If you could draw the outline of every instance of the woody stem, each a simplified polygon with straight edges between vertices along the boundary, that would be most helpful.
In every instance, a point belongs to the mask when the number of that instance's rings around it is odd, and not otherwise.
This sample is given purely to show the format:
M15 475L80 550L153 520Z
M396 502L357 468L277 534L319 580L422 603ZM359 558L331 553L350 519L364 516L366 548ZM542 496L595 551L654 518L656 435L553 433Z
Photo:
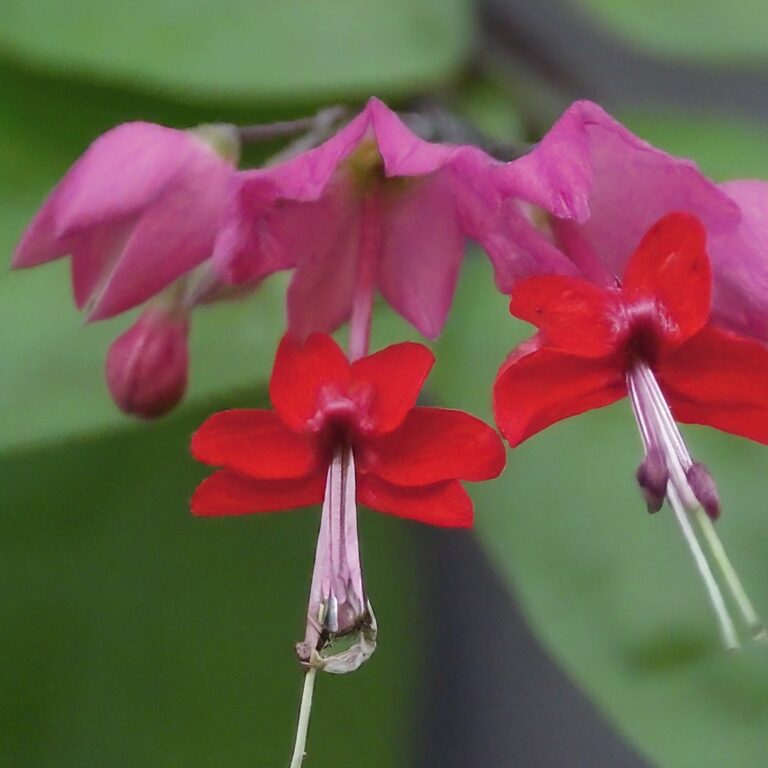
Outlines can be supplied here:
M302 765L305 754L306 743L311 710L314 686L317 670L315 667L309 667L306 672L305 675L295 742L294 750L290 765L290 768L298 768Z
M350 319L349 346L349 359L354 361L367 355L369 348L376 275L376 268L380 242L379 205L378 194L374 190L365 195L361 203L360 225L357 268Z

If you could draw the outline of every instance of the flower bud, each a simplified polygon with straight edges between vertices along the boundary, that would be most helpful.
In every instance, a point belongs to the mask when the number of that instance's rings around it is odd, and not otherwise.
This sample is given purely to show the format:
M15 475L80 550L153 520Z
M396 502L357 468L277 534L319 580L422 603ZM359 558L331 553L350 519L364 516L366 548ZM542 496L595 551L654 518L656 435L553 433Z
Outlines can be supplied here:
M127 413L144 418L154 418L164 415L175 407L183 397L186 388L188 371L188 342L189 320L186 314L174 313L156 306L145 310L136 323L114 341L109 350L106 361L106 379L113 399L120 409Z
M719 496L715 482L708 470L702 463L694 462L685 474L689 485L694 495L706 513L712 520L716 520L720 516L721 510Z
M643 461L638 468L636 477L650 514L659 511L663 505L666 494L667 485L669 480L669 474L663 453L658 448L650 448Z

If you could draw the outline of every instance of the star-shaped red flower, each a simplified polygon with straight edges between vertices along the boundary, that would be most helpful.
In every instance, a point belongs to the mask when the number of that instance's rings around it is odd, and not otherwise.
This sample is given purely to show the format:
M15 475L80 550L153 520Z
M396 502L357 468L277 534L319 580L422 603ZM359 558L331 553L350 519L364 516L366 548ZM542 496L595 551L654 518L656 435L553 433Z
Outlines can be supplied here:
M515 446L544 428L567 417L614 402L628 394L628 376L641 365L651 369L677 421L702 424L768 444L768 350L759 343L709 324L712 280L704 227L693 215L672 212L647 231L628 265L622 280L612 289L604 289L582 279L562 276L537 276L520 282L511 294L510 313L539 327L540 333L512 354L502 366L495 384L495 413L501 432Z
M283 510L322 502L328 469L337 447L350 447L354 458L358 502L379 511L439 526L468 528L473 522L473 504L459 480L479 481L498 476L505 463L504 447L495 431L481 421L461 411L415 406L417 396L435 360L430 350L417 343L399 343L350 364L330 335L312 334L303 344L285 337L277 352L269 390L274 410L233 409L213 415L197 430L192 441L192 455L206 464L223 467L199 486L192 500L192 511L199 515L225 515Z

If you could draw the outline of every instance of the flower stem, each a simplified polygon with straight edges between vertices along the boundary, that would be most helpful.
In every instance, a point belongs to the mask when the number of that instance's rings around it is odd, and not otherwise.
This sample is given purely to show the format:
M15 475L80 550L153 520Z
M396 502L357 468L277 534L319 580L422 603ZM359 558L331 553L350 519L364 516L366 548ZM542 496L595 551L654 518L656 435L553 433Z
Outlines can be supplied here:
M294 120L280 121L271 123L237 127L238 136L241 142L250 144L263 142L293 136L305 132L314 130L320 126L324 126L330 123L335 123L346 114L346 109L341 106L333 106L318 111L315 115Z
M290 764L290 768L298 768L302 765L305 754L305 750L313 696L314 685L317 671L316 667L309 667L305 674L298 722L293 755Z
M699 508L695 513L695 519L709 546L712 556L736 603L754 639L759 640L768 640L768 632L765 625L756 612L724 548L711 520L703 509Z
M361 203L361 209L357 270L350 318L349 353L350 360L354 361L367 355L369 350L372 314L375 289L376 266L380 244L379 202L377 191L371 191L366 194Z

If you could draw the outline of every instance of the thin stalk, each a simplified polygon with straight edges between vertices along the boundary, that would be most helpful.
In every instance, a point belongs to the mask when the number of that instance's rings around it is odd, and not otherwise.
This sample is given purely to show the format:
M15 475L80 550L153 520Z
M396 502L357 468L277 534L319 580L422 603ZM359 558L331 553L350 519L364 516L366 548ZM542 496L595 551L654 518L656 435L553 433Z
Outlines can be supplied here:
M699 508L695 514L695 519L707 542L715 562L735 601L754 639L763 640L768 640L768 632L764 623L757 613L715 530L711 520L703 509Z
M241 142L245 144L257 143L294 136L315 129L320 125L338 122L346 113L346 109L341 106L333 106L319 111L315 115L294 120L280 121L271 123L237 127L238 136Z
M295 742L294 750L290 765L290 768L300 768L306 753L306 743L312 704L314 686L317 670L315 667L309 667L306 672L305 675Z

